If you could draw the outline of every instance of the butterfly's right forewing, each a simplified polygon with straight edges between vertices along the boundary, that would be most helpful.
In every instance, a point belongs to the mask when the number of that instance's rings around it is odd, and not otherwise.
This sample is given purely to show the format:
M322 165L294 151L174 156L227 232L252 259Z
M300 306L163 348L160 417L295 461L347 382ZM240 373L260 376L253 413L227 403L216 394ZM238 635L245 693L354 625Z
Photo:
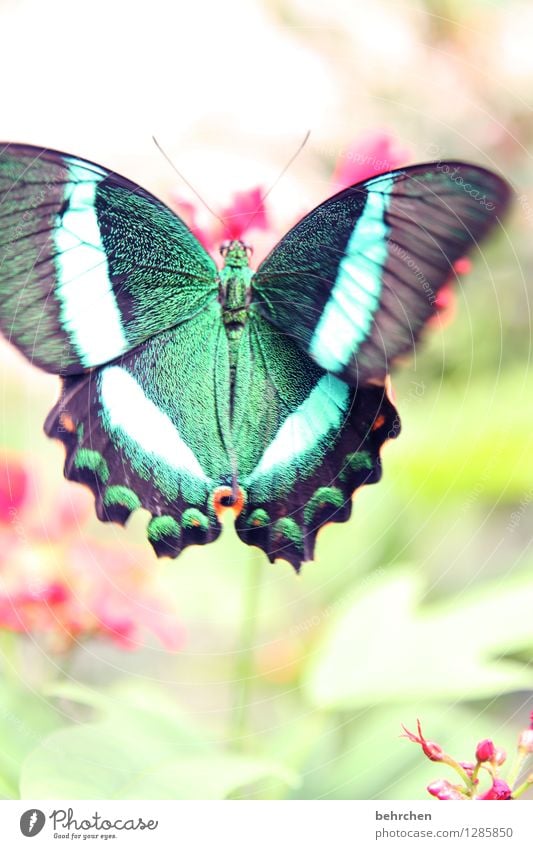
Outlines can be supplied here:
M484 169L459 162L423 164L385 174L351 187L329 199L299 222L279 243L259 267L253 281L254 298L263 315L295 340L320 366L353 385L372 379L383 380L398 356L412 351L424 325L435 312L438 293L453 273L453 263L471 249L495 225L506 208L510 195L509 187L500 177Z

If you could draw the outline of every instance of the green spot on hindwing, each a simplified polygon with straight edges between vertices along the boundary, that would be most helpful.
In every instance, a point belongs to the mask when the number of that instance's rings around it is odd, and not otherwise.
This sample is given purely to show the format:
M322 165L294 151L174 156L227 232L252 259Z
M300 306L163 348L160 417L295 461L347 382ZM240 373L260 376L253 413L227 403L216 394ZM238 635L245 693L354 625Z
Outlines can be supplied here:
M182 524L184 529L195 529L207 532L209 525L209 521L207 516L199 510L195 508L187 508L182 515Z
M247 527L264 527L268 525L270 521L270 518L268 514L265 510L261 508L257 508L250 514L246 521Z
M335 487L319 487L304 508L304 519L306 524L310 525L317 514L325 507L342 508L345 502L345 498L341 490Z
M109 470L107 462L101 454L97 451L85 448L79 448L75 456L74 463L75 468L83 470L87 470L92 472L105 484L109 478Z
M282 517L276 521L273 530L274 538L278 540L282 539L288 541L297 548L303 550L303 537L302 532L295 520L289 517Z
M106 489L104 496L104 504L107 506L122 506L128 509L130 512L142 506L137 494L127 487L119 485L114 485Z
M346 480L350 472L360 471L365 469L371 471L373 468L373 461L369 451L358 451L346 455L345 460L345 464L339 476L342 481Z
M147 535L148 539L158 556L166 556L175 557L181 549L181 530L179 522L171 516L167 515L153 516L147 527Z
M152 517L147 527L147 533L148 539L152 542L160 542L170 538L179 539L181 532L180 524L172 517L167 515Z

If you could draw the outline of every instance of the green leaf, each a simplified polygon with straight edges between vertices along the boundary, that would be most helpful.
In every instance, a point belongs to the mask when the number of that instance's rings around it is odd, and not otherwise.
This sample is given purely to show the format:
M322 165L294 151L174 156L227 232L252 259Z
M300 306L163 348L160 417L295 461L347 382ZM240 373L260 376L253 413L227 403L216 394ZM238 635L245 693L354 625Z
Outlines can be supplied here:
M21 798L61 798L84 799L112 798L131 799L223 799L246 785L271 777L289 784L295 782L294 774L282 766L269 760L221 753L201 736L168 695L158 688L142 684L122 683L107 691L97 691L68 681L52 687L54 695L96 708L104 717L94 722L62 729L48 736L25 760L21 777Z
M530 458L533 440L530 424L533 414L533 386L525 371L510 370L487 379L478 379L474 382L464 381L459 387L449 382L426 389L424 382L398 381L398 408L402 421L402 433L399 441L390 448L385 457L387 473L393 478L396 491L425 501L468 499L519 501L531 488Z
M348 603L347 608L335 621L315 653L306 675L305 686L308 695L315 705L326 708L356 707L376 702L482 697L532 686L531 672L522 664L501 658L502 654L530 645L533 637L533 583L530 570L501 584L496 582L435 604L422 605L423 586L421 578L406 570L394 569L380 574Z
M184 740L174 741L171 735L162 736L148 728L140 728L125 716L122 729L114 722L102 722L64 729L50 735L24 762L21 779L21 798L122 799L222 799L244 786L272 776L292 784L294 776L278 765L267 761L234 755L189 753Z
M0 689L0 796L8 798L18 798L19 776L22 762L29 752L47 735L61 724L61 716L57 709L39 693L16 685L12 682L4 680Z
M64 699L93 708L100 712L110 724L121 725L126 717L140 727L149 726L157 726L157 735L166 739L166 734L172 734L174 740L185 740L189 748L206 749L209 744L203 740L203 730L198 728L164 689L146 682L119 680L113 686L106 688L94 689L73 680L54 682L47 689L47 694L54 697Z

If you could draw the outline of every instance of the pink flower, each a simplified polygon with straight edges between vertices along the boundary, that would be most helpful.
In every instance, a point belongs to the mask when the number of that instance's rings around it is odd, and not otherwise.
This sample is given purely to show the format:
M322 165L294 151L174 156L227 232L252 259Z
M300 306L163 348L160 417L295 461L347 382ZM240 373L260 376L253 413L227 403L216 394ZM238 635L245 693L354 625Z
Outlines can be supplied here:
M472 260L468 257L462 257L455 262L453 268L457 275L461 276L469 273L472 269Z
M479 800L510 800L512 797L512 792L510 787L503 779L495 778L490 789L483 794L476 797Z
M342 152L337 162L332 179L337 191L385 172L406 165L412 158L412 154L409 148L400 144L391 134L385 131L371 131L355 140L347 150Z
M27 496L30 474L20 462L4 459L0 466L4 473L0 478L0 627L14 631L45 635L51 648L66 649L75 640L91 636L106 637L127 650L143 644L147 631L155 635L165 648L174 651L182 646L184 635L173 608L156 582L157 571L149 552L132 547L104 545L88 538L83 545L80 541L80 530L92 512L92 496L80 487L62 485L48 511L34 508Z
M74 641L92 636L108 638L124 649L134 649L144 644L147 631L153 633L166 649L175 651L182 646L184 634L175 612L155 586L147 559L150 555L136 549L104 545L91 541L86 543L49 544L24 542L10 550L9 570L4 567L0 575L0 626L13 631L46 635L51 648L58 650L67 649Z
M41 580L30 572L23 575L19 569L20 565L17 559L22 550L18 548L11 552L12 559L12 568L17 570L17 581L13 580L11 587L2 574L0 582L0 627L17 632L26 632L34 630L48 631L49 623L57 619L58 611L67 600L70 594L67 588L59 581L48 578Z
M266 207L262 198L262 189L255 187L248 190L237 192L233 195L231 203L220 211L221 222L214 218L211 226L205 227L200 226L197 219L197 207L193 204L183 200L179 194L173 193L173 205L178 213L186 222L194 234L208 251L215 252L226 239L237 239L246 240L247 235L252 231L268 231L270 227Z
M444 757L444 752L441 746L436 743L426 740L422 733L420 720L417 720L417 724L418 736L411 732L402 725L404 732L404 736L413 742L420 744L425 755L432 761L441 761Z
M495 754L495 747L492 741L488 739L482 741L477 745L476 750L476 760L481 763L486 762L492 760Z
M254 188L247 191L236 192L230 205L222 210L221 215L225 223L225 227L221 234L221 238L234 239L243 239L250 229L268 230L270 226L262 196L262 189Z
M172 206L185 221L204 247L212 253L218 250L221 243L228 239L236 239L247 240L253 230L255 233L272 231L275 236L263 198L263 190L257 187L235 192L229 205L218 212L223 223L214 218L210 226L202 226L198 220L199 205L183 199L180 192L172 192ZM335 191L404 164L412 157L410 151L398 143L391 134L384 131L373 131L357 139L338 159L332 179Z
M420 721L417 722L418 736L404 729L406 735L410 740L419 744L428 758L438 761L454 770L461 779L464 785L455 785L444 779L440 779L427 786L428 792L440 800L460 799L475 800L501 800L518 799L533 786L533 772L519 784L516 779L521 773L525 762L533 752L533 712L530 718L530 726L520 734L518 744L518 756L508 774L508 782L500 777L500 767L506 762L506 752L501 748L496 747L491 739L484 739L476 745L476 763L457 761L443 751L439 744L427 742L421 731ZM485 792L477 794L483 779L488 775L492 784Z
M70 564L72 571L71 584L81 590L72 599L71 614L73 621L85 621L84 632L109 637L123 648L134 649L144 644L144 633L149 632L153 633L167 650L175 651L182 647L184 640L184 630L176 619L176 613L152 579L153 564L147 562L151 555L130 545L127 549L93 543L88 546L77 544L70 548Z
M465 800L465 796L457 785L453 785L446 780L440 779L427 786L428 792L440 800Z
M30 476L20 461L16 458L5 454L0 460L0 523L7 525L13 521L16 514L22 507L28 497Z

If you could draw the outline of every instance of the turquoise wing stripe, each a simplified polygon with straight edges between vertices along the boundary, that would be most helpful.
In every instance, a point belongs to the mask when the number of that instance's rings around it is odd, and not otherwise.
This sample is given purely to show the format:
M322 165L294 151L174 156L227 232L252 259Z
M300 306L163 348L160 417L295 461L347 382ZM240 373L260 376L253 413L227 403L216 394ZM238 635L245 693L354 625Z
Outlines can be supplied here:
M166 413L158 408L145 394L143 389L132 375L125 369L119 366L110 366L103 369L101 375L101 396L112 431L121 430L126 438L137 444L143 451L164 461L177 472L192 476L207 484L209 481L190 447L182 439L175 425Z
M379 191L373 191L369 186L366 204L346 247L330 297L323 311L311 340L310 354L321 366L331 372L342 372L364 339L368 336L374 316L378 308L382 284L382 268L387 256L387 240L390 230L385 220L394 178L380 179Z
M281 494L289 486L295 486L300 476L307 477L317 468L323 458L328 446L341 428L348 412L350 401L350 387L331 374L324 374L306 399L285 419L262 455L256 467L243 481L245 488L250 490L256 500L266 501Z
M83 366L88 368L113 359L126 351L130 347L122 324L121 317L108 272L107 258L101 239L95 205L95 197L98 184L106 176L104 171L100 175L83 167L74 160L69 160L69 174L71 181L66 188L65 196L68 205L63 215L58 215L54 238L57 251L56 264L58 276L56 295L60 302L60 320L63 328L67 332Z
M349 387L337 378L326 374L319 381L310 394L300 406L286 418L276 435L263 454L257 466L246 482L252 483L257 477L281 468L300 458L316 448L317 444L332 431L340 428L347 409L349 398Z

